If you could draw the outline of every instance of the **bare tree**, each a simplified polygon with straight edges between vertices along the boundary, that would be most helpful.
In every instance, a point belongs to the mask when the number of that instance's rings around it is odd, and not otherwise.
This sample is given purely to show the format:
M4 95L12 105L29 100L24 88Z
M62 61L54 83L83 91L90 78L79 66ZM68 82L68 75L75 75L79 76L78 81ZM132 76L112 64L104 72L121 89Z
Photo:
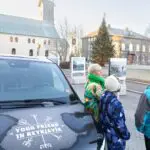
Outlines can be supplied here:
M150 37L150 22L147 26L146 30L145 31L145 36Z
M77 32L76 36L77 40L77 55L79 56L83 55L81 54L82 52L81 53L82 50L82 40L83 34L83 30L82 26L78 26L76 29L76 34Z
M65 17L63 24L59 24L58 26L58 30L60 37L60 38L61 39L57 40L57 53L59 54L61 61L66 61L67 55L68 55L69 41L69 36L70 30L67 19Z
M58 24L58 31L61 38L57 43L58 44L57 47L57 52L59 55L61 59L61 61L66 61L67 55L69 59L71 57L74 56L81 56L81 51L82 47L81 43L82 43L81 39L83 35L83 30L82 26L70 26L68 23L67 19L65 18L63 22L64 23Z

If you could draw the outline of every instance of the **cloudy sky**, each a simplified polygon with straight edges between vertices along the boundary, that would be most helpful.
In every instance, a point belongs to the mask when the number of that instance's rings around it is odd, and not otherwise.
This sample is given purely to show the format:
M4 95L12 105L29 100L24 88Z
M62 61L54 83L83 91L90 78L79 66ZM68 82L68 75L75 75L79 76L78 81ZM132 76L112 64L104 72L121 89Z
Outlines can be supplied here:
M97 29L101 23L102 17L105 11L106 15L107 23L111 24L112 27L121 28L123 29L127 27L132 30L137 32L143 34L147 26L150 21L150 0L55 0L56 7L55 8L55 20L56 24L57 24L61 23L64 19L66 17L70 25L81 25L86 33ZM6 14L19 16L37 19L39 18L39 12L37 4L38 4L38 0L0 0L1 4L0 5L0 13L2 14Z

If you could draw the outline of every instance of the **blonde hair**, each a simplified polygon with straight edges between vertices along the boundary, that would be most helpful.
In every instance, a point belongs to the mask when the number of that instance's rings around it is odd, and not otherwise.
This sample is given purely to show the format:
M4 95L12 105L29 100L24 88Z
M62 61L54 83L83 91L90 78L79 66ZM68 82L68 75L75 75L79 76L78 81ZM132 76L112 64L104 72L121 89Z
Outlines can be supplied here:
M102 69L102 67L98 64L94 63L96 64L91 64L88 68L88 73L94 73L98 71L101 71Z

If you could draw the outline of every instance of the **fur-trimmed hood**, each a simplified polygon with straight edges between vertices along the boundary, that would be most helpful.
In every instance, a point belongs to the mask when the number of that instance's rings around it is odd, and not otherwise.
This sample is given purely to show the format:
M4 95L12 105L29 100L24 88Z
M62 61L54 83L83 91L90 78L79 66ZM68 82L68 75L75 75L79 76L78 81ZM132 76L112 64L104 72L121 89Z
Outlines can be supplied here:
M144 93L146 96L150 104L150 85L149 85L144 92Z

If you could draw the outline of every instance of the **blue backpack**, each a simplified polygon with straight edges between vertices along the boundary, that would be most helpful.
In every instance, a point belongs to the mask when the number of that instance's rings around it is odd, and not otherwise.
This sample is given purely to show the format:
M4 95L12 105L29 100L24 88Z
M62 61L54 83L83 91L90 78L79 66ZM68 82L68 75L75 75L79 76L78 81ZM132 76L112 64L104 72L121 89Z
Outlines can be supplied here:
M143 93L140 98L136 111L135 116L135 124L138 131L142 133L149 138L150 138L150 101L145 93ZM148 90L150 91L150 86L149 86L145 89Z

